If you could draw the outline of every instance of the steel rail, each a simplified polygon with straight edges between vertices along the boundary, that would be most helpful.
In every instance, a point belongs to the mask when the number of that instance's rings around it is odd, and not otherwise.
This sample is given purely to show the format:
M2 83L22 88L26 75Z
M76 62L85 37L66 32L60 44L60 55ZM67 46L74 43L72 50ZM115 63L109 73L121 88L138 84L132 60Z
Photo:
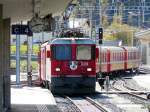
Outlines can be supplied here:
M85 97L86 100L95 106L100 110L103 112L109 112L106 108L99 103L95 101L89 97Z
M145 98L133 93L127 92L126 94L130 95L139 99L145 102L149 102L147 98ZM113 82L113 86L111 88L117 91L122 91L122 90L117 88L117 87L114 86L115 82ZM126 89L127 89L127 88L126 87Z
M64 97L66 98L77 107L80 112L82 112L82 111L79 106L74 103L74 102L70 97L66 96Z
M97 102L93 100L89 97L78 97L81 98L84 100L85 100L85 102L87 102L92 105L91 106L93 106L95 106L93 107L101 112L110 112L105 108L103 107L105 106L103 106ZM77 107L80 112L87 112L87 108L86 107L84 111L83 106L83 105L78 104L80 105L77 105L73 99L67 96L66 97L70 102L71 100L71 104L72 103ZM88 105L89 108L90 106L90 105L86 104L86 103L85 104L83 104L87 106ZM81 106L81 107L80 108L80 106Z

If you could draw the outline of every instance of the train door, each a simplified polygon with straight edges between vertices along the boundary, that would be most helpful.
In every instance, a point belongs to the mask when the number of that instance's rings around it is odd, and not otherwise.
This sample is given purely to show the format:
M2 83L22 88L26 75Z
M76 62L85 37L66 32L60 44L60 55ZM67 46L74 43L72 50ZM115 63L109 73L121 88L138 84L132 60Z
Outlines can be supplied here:
M46 68L45 66L46 70L46 80L50 82L51 82L51 58L50 45L47 45L46 48L46 61L45 59L46 63Z
M45 76L46 66L45 68L46 60L46 53L45 55L46 51L45 47L42 47L41 50L41 79L44 80L45 80Z

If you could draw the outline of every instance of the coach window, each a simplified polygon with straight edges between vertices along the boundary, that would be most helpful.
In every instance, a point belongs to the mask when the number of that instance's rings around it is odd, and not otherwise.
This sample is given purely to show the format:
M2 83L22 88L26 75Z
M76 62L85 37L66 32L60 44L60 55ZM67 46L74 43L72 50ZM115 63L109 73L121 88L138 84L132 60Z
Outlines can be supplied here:
M130 61L130 52L128 52L128 58Z
M104 52L104 62L103 60L104 64L106 61L106 57L107 59L106 54L106 52Z
M103 64L104 62L104 54L105 53L101 52L101 57L100 57L102 61Z
M77 57L76 55L77 59L78 60L91 60L93 58L92 54L94 55L94 53L92 53L92 48L92 46L79 45L78 47L77 45L77 53L76 51Z
M106 59L105 55L105 52L103 52L103 62L105 62L105 57Z
M121 52L119 52L119 61L121 61Z

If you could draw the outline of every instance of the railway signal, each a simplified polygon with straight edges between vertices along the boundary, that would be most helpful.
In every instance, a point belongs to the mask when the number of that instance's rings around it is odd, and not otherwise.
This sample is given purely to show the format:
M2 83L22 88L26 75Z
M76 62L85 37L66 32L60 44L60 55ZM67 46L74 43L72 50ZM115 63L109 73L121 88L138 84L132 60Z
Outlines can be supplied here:
M99 44L102 44L103 36L103 28L99 28L99 33L98 31L99 37Z

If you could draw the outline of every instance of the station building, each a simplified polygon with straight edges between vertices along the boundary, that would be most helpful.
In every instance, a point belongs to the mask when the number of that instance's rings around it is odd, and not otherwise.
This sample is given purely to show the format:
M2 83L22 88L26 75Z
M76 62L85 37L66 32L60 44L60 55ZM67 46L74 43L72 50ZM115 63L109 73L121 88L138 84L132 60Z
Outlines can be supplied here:
M139 45L141 49L142 55L142 64L150 65L150 29L148 29L143 31L142 31L135 34L135 36L138 41Z

